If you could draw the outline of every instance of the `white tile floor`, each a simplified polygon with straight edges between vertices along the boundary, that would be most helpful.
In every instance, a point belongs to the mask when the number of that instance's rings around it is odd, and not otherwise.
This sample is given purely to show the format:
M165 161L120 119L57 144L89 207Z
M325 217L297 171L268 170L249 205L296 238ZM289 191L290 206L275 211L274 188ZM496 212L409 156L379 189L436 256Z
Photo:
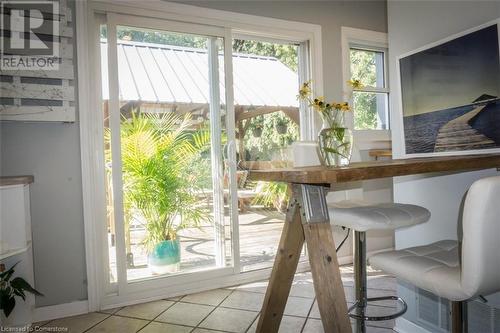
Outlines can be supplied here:
M97 332L140 333L213 333L221 332L242 333L255 333L259 313L263 300L267 281L263 281L229 288L213 290L173 299L152 302L77 316L54 320L43 324L43 328L68 328L69 333ZM323 333L323 330L315 297L310 273L302 273L296 275L280 328L280 333ZM375 296L395 294L396 282L394 278L383 275L379 272L369 271L369 295ZM354 301L352 266L344 266L341 270L348 303ZM367 333L393 333L394 320L387 322L370 322ZM383 303L378 306L371 306L369 310L371 314L389 313L394 311L390 304Z

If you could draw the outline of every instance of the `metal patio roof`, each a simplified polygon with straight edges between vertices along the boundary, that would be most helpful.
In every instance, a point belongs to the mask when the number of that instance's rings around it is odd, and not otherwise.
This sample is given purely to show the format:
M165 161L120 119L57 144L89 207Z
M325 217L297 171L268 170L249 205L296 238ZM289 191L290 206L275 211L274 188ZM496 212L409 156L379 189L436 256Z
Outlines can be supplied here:
M209 96L208 67L208 55L206 50L167 45L124 41L118 41L117 47L118 55L120 101L138 101L150 103L183 104L208 104ZM299 88L298 75L274 57L269 57L241 54L233 54L234 95L235 105L260 107L265 106L299 107L296 95ZM107 44L102 41L101 46L103 85L103 98L108 100L107 55ZM219 56L221 101L225 99L224 90L223 55Z

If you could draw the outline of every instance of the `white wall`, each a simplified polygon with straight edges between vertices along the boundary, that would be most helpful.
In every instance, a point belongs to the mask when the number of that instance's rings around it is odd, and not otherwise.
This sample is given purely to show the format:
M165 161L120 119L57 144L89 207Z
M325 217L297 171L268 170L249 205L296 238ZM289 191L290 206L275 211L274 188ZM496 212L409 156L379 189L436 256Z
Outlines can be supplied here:
M399 124L397 120L401 113L398 102L400 98L396 83L397 78L396 73L397 57L400 55L451 35L500 17L500 2L496 1L388 1L388 24L390 59L389 63L390 77L392 86L391 93L391 124L393 140L393 150L396 157L401 156L402 150ZM430 221L425 224L396 232L396 247L401 248L428 243L443 239L457 239L457 225L460 204L467 189L474 180L487 176L497 174L496 170L486 170L478 172L472 172L447 175L440 174L414 177L401 177L394 180L394 201L410 202L427 207L431 212L432 216ZM416 316L415 309L410 307L406 317L413 320Z
M31 210L36 288L46 296L36 298L37 306L49 305L69 302L87 298L83 227L82 191L80 165L79 130L78 124L42 123L0 123L0 137L1 175L34 175L35 182L31 186Z

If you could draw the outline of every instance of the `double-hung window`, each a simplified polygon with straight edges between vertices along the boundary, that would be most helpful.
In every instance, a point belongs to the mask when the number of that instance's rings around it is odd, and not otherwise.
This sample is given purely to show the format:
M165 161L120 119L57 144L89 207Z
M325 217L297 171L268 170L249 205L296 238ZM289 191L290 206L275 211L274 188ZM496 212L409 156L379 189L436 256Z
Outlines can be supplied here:
M342 27L343 67L344 89L352 107L353 113L350 125L356 135L364 140L379 140L383 138L389 139L389 89L387 65L387 34L378 32ZM348 85L347 81L357 81L361 84L353 89Z
M350 80L358 80L361 84L359 87L354 89L352 95L352 104L354 112L354 130L385 130L389 128L388 99L389 90L388 92L385 65L386 54L385 50L380 50L362 46L352 45L349 50L350 68Z

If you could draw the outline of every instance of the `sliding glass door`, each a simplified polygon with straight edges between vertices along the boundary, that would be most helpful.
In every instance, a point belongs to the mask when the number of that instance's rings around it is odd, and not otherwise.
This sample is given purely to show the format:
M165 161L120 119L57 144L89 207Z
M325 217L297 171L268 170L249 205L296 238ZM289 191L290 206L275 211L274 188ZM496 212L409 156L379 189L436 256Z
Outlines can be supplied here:
M300 139L308 139L313 127L305 105L298 102L296 96L299 85L309 78L309 41L302 39L272 39L254 34L235 33L231 29L137 16L108 13L95 15L100 25L95 31L97 52L101 75L99 87L102 119L103 143L102 147L106 216L101 226L103 247L102 284L103 305L107 307L132 303L139 300L178 295L199 290L238 284L243 277L246 281L263 279L268 276L276 252L287 203L286 184L253 182L248 176L248 169L291 166L291 144Z
M102 93L104 122L104 152L106 165L108 253L109 283L116 286L120 293L156 285L160 279L171 283L201 279L202 274L228 275L233 273L233 257L231 239L233 203L230 189L234 172L228 157L234 152L228 142L224 58L224 30L157 20L109 14L105 25L101 26L100 43L103 89Z

